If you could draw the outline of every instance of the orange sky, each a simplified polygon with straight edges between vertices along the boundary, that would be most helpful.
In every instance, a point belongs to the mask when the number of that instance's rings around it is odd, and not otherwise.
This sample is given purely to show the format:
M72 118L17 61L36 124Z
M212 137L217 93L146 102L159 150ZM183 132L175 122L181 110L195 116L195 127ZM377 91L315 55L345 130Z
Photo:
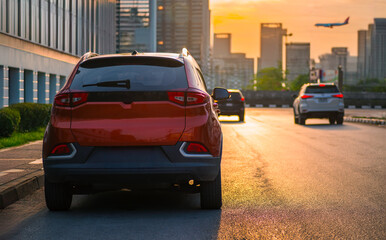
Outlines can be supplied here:
M314 58L318 63L318 56L322 54L331 52L331 47L348 47L350 55L357 56L357 30L363 29L367 29L368 24L373 22L373 18L386 18L386 0L210 0L210 5L212 21L212 27L215 33L232 33L232 52L243 52L247 54L247 57L257 58L260 53L260 23L267 22L281 22L293 36L288 38L288 42L311 42L311 58ZM314 27L314 23L342 22L350 15L350 24L332 29Z

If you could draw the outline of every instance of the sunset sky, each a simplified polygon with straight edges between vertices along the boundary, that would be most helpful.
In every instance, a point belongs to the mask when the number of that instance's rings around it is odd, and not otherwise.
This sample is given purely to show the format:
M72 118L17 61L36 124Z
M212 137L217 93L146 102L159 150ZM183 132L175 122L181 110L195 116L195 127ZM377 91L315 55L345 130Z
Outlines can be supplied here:
M293 33L293 37L288 37L288 42L311 42L311 57L319 62L318 56L322 54L331 52L331 47L348 47L350 55L357 56L357 30L363 29L367 29L369 23L373 23L373 18L386 18L386 0L210 0L210 4L212 21L212 26L214 33L232 33L232 52L244 52L249 57L257 58L260 54L260 23L269 22L278 22L283 23L283 27L287 29L289 33ZM314 23L342 22L350 15L350 20L349 25L339 27L329 28L314 27Z

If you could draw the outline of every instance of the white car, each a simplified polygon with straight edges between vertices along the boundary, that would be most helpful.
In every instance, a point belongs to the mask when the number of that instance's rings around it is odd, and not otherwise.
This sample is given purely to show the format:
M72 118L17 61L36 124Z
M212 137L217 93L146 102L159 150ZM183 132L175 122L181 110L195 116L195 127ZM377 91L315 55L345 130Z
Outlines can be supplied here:
M336 123L340 125L343 123L344 112L344 108L343 95L335 84L331 83L324 83L320 84L316 83L310 83L308 84L304 84L300 90L299 95L293 96L296 97L293 104L294 116L294 120L295 124L305 125L306 119L311 118L328 118L331 125Z

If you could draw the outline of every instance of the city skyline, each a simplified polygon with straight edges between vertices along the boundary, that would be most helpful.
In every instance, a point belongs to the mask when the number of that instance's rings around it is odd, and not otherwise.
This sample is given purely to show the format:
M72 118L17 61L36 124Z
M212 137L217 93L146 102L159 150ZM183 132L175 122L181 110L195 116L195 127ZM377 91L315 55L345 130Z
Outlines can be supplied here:
M323 1L291 0L277 0L273 1L261 0L212 0L210 4L212 16L212 25L214 33L223 32L231 32L233 37L232 52L245 52L247 56L256 58L260 56L260 23L278 22L282 23L284 28L288 29L288 33L293 33L293 36L287 38L287 42L311 42L311 58L318 60L318 56L329 52L332 47L348 47L351 56L357 56L357 30L368 29L368 24L372 23L374 18L385 18L386 6L386 1L373 0L365 2L355 0L343 0L338 2L331 0ZM317 22L337 22L342 21L350 15L350 24L337 28L319 28L313 26Z

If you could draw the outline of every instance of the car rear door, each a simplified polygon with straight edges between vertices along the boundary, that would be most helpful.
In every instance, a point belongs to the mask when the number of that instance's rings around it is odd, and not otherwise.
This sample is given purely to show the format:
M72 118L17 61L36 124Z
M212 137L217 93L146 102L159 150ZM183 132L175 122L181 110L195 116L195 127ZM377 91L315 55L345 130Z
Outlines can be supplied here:
M308 108L317 111L338 111L340 101L342 101L343 100L339 97L335 97L340 94L340 93L336 86L334 85L329 85L319 84L321 85L312 86L308 86L305 92L306 96L307 95L313 96L311 98L307 98L307 102Z
M172 92L185 91L188 86L183 63L179 60L156 57L132 57L98 58L88 60L80 66L70 88L71 92L83 92L87 94L86 102L72 109L71 131L79 144L87 146L135 146L158 145L173 145L177 143L185 127L185 107L169 101ZM110 81L128 81L128 85L112 86L96 86L96 84Z

